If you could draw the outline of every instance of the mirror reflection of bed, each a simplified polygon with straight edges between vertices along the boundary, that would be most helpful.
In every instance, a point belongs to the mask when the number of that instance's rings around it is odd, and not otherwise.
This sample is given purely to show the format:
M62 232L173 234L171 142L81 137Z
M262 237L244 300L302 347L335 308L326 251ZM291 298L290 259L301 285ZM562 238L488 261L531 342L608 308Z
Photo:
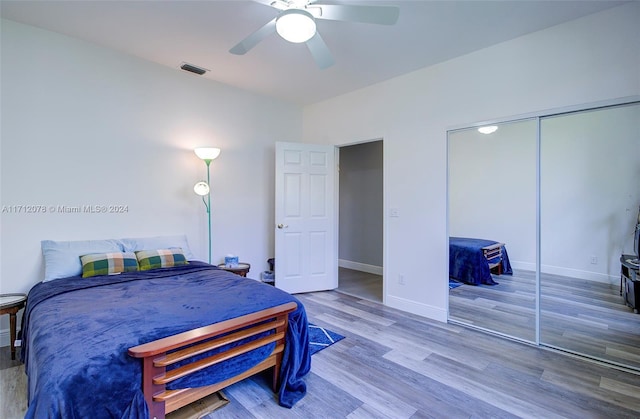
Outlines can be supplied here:
M471 266L463 266L458 274L454 274L461 282L481 284L460 286L450 290L449 319L532 342L535 338L535 288L531 272L535 270L535 263L524 264L520 261L535 262L536 175L536 124L534 119L516 122L499 124L499 129L490 134L482 134L475 128L452 132L449 136L449 236L497 242L502 243L510 258L513 275L503 275L489 274L487 266L482 270L477 258ZM450 263L452 273L455 266ZM456 245L450 238L450 245Z
M640 117L640 104L636 103L540 118L540 167L537 158L537 119L529 119L499 124L494 134L482 135L474 128L449 131L449 236L489 239L505 244L513 271L513 275L490 275L497 284L464 285L449 287L449 320L514 338L560 349L640 371L640 316L625 304L620 293L620 253L631 253L634 222L640 199L637 180L640 176L640 133L636 125ZM540 265L540 308L539 331L536 335L538 256ZM537 203L537 172L538 168L540 195ZM538 239L537 227L538 207L540 228Z

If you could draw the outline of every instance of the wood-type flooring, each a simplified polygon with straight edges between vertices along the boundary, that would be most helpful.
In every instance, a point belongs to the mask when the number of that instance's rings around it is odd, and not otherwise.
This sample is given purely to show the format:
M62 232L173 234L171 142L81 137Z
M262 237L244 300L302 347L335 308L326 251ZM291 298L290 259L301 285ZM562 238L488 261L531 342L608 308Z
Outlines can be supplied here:
M548 350L479 332L465 327L433 321L384 306L377 302L333 291L296 295L305 306L310 321L340 333L346 338L313 356L311 373L306 376L308 394L290 410L277 405L265 376L248 379L224 390L231 403L206 416L210 419L221 418L564 418L636 418L640 416L640 376ZM0 372L2 405L0 417L9 419L20 417L26 406L22 366L4 365Z
M533 346L493 336L464 327L436 322L383 306L379 303L335 292L321 292L297 295L307 309L310 321L342 334L347 338L312 356L312 373L307 376L308 395L290 410L283 410L276 405L264 379L253 379L233 386L224 392L231 400L230 404L208 416L214 418L254 417L259 418L594 418L637 418L640 414L640 376Z
M618 284L611 284L547 274L541 274L541 300L540 343L585 355L597 359L640 369L640 316L624 304ZM514 270L514 275L492 276L500 285L486 286L463 285L450 290L449 309L450 319L530 341L535 341L535 324L536 296L534 272Z

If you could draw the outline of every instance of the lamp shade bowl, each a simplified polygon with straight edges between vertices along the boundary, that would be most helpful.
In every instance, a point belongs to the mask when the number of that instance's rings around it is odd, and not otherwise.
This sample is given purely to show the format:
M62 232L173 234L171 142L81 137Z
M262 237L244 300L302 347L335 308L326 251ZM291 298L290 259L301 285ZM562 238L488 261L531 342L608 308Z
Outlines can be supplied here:
M194 149L194 151L198 158L199 158L206 161L207 160L213 160L219 156L221 151L220 148L210 147L199 147Z
M193 189L196 194L201 196L205 196L210 193L210 188L208 184L206 182L202 181L195 184Z

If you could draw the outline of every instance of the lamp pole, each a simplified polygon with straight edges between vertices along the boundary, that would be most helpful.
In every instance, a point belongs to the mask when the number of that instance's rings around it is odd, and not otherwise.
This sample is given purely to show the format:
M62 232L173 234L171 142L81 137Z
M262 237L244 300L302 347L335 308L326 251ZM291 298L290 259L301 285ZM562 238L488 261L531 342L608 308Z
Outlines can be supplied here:
M207 177L206 186L201 182L195 186L200 185L196 193L201 196L206 209L208 221L208 263L211 264L212 244L211 235L211 198L210 175L210 167L211 161L218 157L221 149L212 147L200 147L193 150L200 160L204 161L207 167ZM207 199L205 201L205 195L207 195Z
M208 219L208 263L211 264L212 241L211 240L211 189L207 195L207 200L206 207ZM210 167L211 159L204 159L207 167L207 185L211 188L210 183ZM203 199L204 201L204 196Z

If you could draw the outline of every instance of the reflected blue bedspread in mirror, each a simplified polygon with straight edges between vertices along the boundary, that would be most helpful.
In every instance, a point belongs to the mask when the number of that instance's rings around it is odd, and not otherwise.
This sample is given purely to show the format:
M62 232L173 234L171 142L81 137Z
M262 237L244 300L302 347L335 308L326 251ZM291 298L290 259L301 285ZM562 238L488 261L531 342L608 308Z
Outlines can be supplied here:
M141 360L130 357L127 352L128 348L196 328L293 301L298 304L298 308L290 314L281 374L282 383L278 393L281 406L290 407L305 395L306 387L303 377L310 369L307 316L303 306L295 297L272 286L233 274L204 263L194 261L187 265L172 268L90 278L72 277L37 284L30 290L23 320L22 355L28 377L28 418L148 418L148 412L141 388ZM262 361L269 354L259 351L248 354L241 359L208 369L193 380L183 383L182 387L197 387L215 383L235 375Z
M492 278L488 262L483 253L482 248L499 242L483 239L456 237L449 237L449 277L468 284L477 285L483 284L492 285L498 284ZM505 246L502 246L502 260L501 262L503 274L511 274L513 273Z

